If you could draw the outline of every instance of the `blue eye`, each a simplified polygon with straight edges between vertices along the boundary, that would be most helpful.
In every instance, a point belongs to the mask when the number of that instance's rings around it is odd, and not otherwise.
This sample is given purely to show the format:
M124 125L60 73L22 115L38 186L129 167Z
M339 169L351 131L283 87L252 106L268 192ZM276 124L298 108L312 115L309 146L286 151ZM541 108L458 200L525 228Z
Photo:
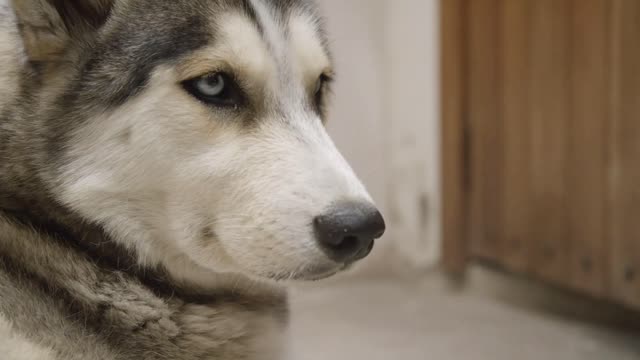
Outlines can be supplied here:
M232 77L224 73L220 72L202 76L183 82L183 86L187 92L199 100L211 105L219 107L232 107L236 108L241 105L243 99L242 92Z
M213 74L215 75L199 78L195 83L195 88L204 96L208 96L213 97L220 96L224 92L226 84L224 76L221 74Z

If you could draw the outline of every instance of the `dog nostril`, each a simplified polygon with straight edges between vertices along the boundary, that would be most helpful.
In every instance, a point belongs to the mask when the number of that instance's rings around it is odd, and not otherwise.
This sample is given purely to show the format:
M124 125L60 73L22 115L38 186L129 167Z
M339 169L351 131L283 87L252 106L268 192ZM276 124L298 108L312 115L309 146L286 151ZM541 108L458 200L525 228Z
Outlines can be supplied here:
M355 251L357 246L358 246L358 238L354 236L347 236L342 239L335 245L329 244L326 245L331 248L337 252L350 252Z
M371 205L364 203L349 202L335 206L328 214L314 218L314 228L318 241L329 257L335 261L349 263L366 257L371 251L374 245L374 240L382 236L385 229L384 219L378 211Z

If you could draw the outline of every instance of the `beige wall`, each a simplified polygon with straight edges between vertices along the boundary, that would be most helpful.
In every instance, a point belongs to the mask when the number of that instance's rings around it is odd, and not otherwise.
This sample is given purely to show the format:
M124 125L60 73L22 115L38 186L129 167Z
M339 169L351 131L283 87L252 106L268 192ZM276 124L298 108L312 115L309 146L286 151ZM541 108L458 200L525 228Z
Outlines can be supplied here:
M386 216L389 227L388 235L379 243L372 264L385 265L392 259L399 263L422 267L430 266L439 258L440 240L439 182L438 71L438 0L319 0L328 22L337 66L338 77L329 128L338 146L367 185Z

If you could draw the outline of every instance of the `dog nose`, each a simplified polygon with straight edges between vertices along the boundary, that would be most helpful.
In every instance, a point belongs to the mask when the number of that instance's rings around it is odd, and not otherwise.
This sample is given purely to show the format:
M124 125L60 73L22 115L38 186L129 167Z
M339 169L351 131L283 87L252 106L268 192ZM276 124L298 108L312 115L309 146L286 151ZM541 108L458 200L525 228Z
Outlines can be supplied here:
M379 211L371 205L364 203L349 202L333 207L330 213L314 218L314 228L318 241L323 249L332 260L342 263L350 263L366 257L371 251L374 245L374 240L380 238L385 232L385 222Z

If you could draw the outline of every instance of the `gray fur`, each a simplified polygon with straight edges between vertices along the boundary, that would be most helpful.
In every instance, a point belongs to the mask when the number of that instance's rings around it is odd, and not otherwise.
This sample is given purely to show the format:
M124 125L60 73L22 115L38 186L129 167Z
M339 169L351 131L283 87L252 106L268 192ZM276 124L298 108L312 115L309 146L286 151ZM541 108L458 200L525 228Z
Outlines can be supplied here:
M171 279L162 268L148 268L138 263L136 255L114 242L101 226L83 218L61 204L54 189L62 181L59 169L66 161L69 133L95 114L123 104L145 87L153 69L214 41L215 35L203 25L224 8L237 7L256 21L246 0L120 0L112 7L111 1L84 1L80 8L74 7L75 1L15 0L12 7L6 0L0 0L0 123L0 325L9 323L12 335L21 339L14 344L32 344L34 357L45 359L163 359L276 360L281 346L277 337L286 330L287 307L285 291L276 285L256 285L249 289L225 286L215 289L203 289ZM273 11L284 14L294 8L312 12L314 7L297 0L266 1ZM49 44L46 48L31 46L27 41Z

